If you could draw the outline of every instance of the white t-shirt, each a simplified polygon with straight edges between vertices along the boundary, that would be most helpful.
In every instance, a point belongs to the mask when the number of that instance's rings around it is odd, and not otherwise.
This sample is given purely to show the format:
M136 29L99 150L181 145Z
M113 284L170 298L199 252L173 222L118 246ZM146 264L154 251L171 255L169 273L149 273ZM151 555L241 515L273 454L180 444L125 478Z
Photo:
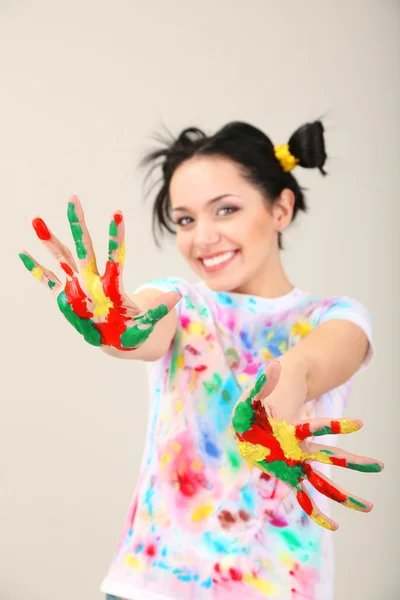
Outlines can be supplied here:
M268 362L284 353L322 322L333 319L347 319L359 325L371 341L370 317L362 304L347 297L322 299L296 289L281 297L269 299L234 293L221 293L210 290L203 282L192 284L180 279L169 278L150 282L141 288L179 291L182 297L177 306L179 325L171 348L160 360L149 364L150 411L146 444L137 485L113 562L102 587L104 592L129 600L264 600L269 597L284 600L332 600L333 593L332 533L316 525L300 508L293 492L283 482L249 467L240 456L231 422L232 409L240 395L253 384ZM343 416L351 386L350 381L304 405L301 418L329 417L335 419ZM311 495L323 512L329 513L328 500L308 485ZM329 465L318 465L319 469L329 475ZM371 345L364 366L371 360ZM335 444L335 437L328 436L329 444Z

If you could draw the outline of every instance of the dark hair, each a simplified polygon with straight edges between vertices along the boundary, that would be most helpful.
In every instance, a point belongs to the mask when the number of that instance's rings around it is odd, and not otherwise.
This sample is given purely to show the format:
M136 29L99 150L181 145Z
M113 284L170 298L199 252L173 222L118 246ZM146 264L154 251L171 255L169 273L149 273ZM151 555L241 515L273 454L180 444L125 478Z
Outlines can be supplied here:
M263 192L267 200L273 203L284 189L291 189L295 197L293 220L300 210L307 211L303 192L292 173L284 170L284 167L275 155L274 146L268 137L258 128L243 122L230 122L212 136L208 136L201 130L196 127L185 128L176 139L157 138L164 145L160 148L152 151L145 156L141 162L142 166L149 167L148 176L159 166L162 170L161 185L156 195L153 207L153 235L158 246L158 233L168 232L175 233L174 225L170 211L169 185L175 170L185 161L196 156L215 156L226 157L240 166L244 175ZM326 174L323 167L327 158L325 148L322 122L316 121L302 126L293 133L288 142L288 149L299 165L305 168L318 168L322 174ZM282 248L281 234L279 234L279 247Z

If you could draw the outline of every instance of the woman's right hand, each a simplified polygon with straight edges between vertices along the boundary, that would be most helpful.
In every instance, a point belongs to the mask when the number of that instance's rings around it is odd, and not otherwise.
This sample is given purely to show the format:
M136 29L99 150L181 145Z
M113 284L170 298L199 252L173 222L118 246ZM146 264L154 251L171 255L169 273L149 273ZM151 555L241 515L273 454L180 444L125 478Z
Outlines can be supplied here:
M168 292L160 295L155 301L153 306L144 312L124 293L122 278L125 250L125 229L122 213L118 210L112 217L109 230L108 258L104 274L99 274L90 234L86 225L81 204L77 196L72 196L68 203L68 218L76 248L77 262L73 257L72 252L53 235L41 218L35 218L32 222L37 235L52 255L56 258L68 278L64 284L48 269L39 264L31 255L24 251L20 253L20 257L27 269L56 297L59 308L66 318L87 342L95 346L109 346L121 351L135 350L148 339L157 323L170 312L181 297L178 292Z

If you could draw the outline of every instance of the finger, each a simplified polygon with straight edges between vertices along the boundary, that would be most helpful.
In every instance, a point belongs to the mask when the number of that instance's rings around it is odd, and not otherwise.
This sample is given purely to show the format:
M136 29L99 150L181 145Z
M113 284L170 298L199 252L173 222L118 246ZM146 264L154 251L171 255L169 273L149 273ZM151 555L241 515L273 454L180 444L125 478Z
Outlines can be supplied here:
M299 504L310 518L319 525L329 530L334 531L338 529L338 524L327 516L321 512L312 499L307 490L304 483L300 483L301 490L297 490L296 496Z
M115 307L121 307L124 302L124 293L122 277L122 273L125 256L125 227L122 213L119 211L115 211L110 222L109 232L108 258L104 275L102 279L103 283L103 287L106 294L112 301ZM135 316L141 311L136 311Z
M330 464L347 468L363 472L379 472L383 470L384 466L382 462L375 459L353 454L344 450L330 446L311 443L307 444L307 450L311 453L313 457L311 460L315 460L321 463Z
M77 196L75 194L69 198L67 215L75 245L76 251L80 266L83 267L89 266L91 272L97 273L97 266L92 241L85 220L82 206Z
M350 494L335 484L327 477L318 471L313 469L309 464L305 464L304 467L308 480L317 491L329 498L349 508L363 512L370 512L373 506L371 503L359 497Z
M33 276L50 290L55 296L61 291L63 287L61 283L55 275L49 270L40 265L33 257L24 250L19 254L19 256L27 270L31 272Z
M314 419L307 421L296 421L295 431L296 437L300 442L311 436L319 436L333 434L346 434L354 432L360 429L363 425L362 421L357 419L342 419L334 420L327 418L323 418L319 419Z
M45 223L40 217L37 217L31 222L38 237L51 254L59 263L61 267L69 276L73 276L73 274L78 272L78 267L70 249L63 244L49 229Z
M121 346L125 348L135 349L146 341L154 329L155 325L171 311L177 303L181 297L178 292L167 292L154 299L150 306L145 313L134 318L135 325L127 328L125 332L121 334L120 338Z
M267 368L257 379L255 384L250 392L246 391L245 396L246 396L246 400L252 402L257 399L261 399L265 398L273 392L277 385L281 374L281 366L279 361L274 361L269 364ZM239 401L239 402L243 401L243 396Z
M114 262L123 266L125 254L125 226L123 216L121 211L115 211L110 222L109 233L108 260Z

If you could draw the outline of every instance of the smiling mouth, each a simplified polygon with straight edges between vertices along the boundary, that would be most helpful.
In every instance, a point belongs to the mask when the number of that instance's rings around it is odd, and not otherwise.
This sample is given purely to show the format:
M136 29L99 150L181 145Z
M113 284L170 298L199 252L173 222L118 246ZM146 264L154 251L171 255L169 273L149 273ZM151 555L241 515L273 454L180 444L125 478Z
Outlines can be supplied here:
M199 259L203 267L207 272L211 272L219 270L225 267L231 262L238 252L238 250L231 250L233 251L228 251L217 255L210 258L201 258Z

